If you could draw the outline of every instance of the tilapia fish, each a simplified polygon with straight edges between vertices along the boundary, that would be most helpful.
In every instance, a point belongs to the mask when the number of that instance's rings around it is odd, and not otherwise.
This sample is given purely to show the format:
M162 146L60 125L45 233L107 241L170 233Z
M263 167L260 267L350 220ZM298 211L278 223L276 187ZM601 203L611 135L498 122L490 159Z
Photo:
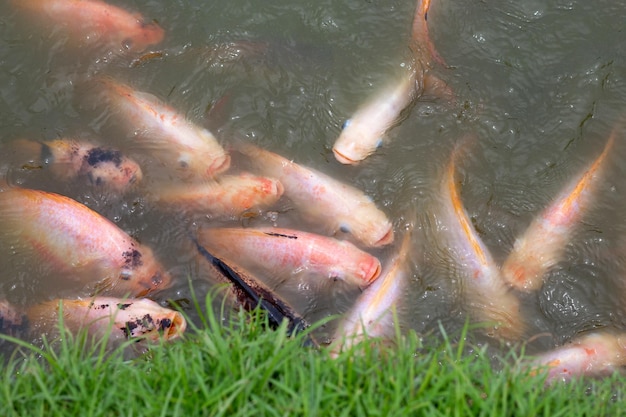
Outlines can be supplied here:
M524 363L525 369L530 369L533 374L543 372L547 373L546 385L557 382L565 382L577 377L588 376L606 376L626 365L626 335L604 330L583 335L576 338L569 343L550 351L538 355L531 360Z
M122 8L97 0L8 0L15 8L28 13L33 16L40 25L65 28L72 36L71 40L79 44L83 42L92 43L96 41L109 43L117 48L134 52L141 52L149 46L160 43L164 37L164 30L154 22L145 22L144 18L137 13L132 13Z
M280 181L270 178L254 176L246 173L236 175L223 175L214 180L209 180L199 183L180 185L166 185L157 187L148 193L148 197L166 208L177 210L184 210L191 213L209 214L215 216L238 216L248 210L262 208L270 206L277 202L282 195L284 190Z
M106 77L100 77L96 82L101 88L102 97L109 105L109 111L117 118L125 122L133 137L134 145L158 158L173 173L185 180L202 180L209 179L230 168L230 157L219 143L212 133L186 119L185 116L163 103L154 95L139 91Z
M398 251L385 267L380 277L360 295L353 307L342 319L335 334L331 351L336 354L343 349L348 348L361 342L367 337L378 338L389 337L394 331L396 327L394 320L397 315L395 310L401 301L401 297L407 284L408 260L411 247L411 232L407 230Z
M442 184L442 204L436 216L439 220L438 230L445 240L448 254L449 262L454 262L460 283L462 295L473 319L486 325L485 332L490 336L509 341L519 341L526 331L525 321L521 314L519 300L501 277L500 269L474 228L460 198L455 176L456 170L456 163L464 143L459 143L455 148L446 169Z
M85 141L74 140L69 138L55 140L47 142L39 142L23 139L14 141L11 145L11 149L27 158L29 162L22 167L30 168L39 163L56 177L63 181L79 179L92 186L119 192L125 192L142 179L143 175L140 166L133 160L125 156L118 150L101 146Z
M87 207L67 197L52 193L29 189L4 187L0 194L0 223L3 233L3 245L9 245L15 253L9 256L33 256L54 271L63 275L68 282L75 282L96 293L123 296L141 296L169 285L171 278L156 259L151 249L138 243L110 221Z
M580 221L593 202L594 191L602 176L605 161L615 141L616 132L613 132L607 142L603 151L589 167L573 180L541 214L533 220L523 235L516 240L513 247L502 268L502 274L504 278L511 286L523 291L531 291L540 289L543 284L546 272L558 263L564 253L566 246Z
M263 271L274 275L285 276L304 271L332 280L342 280L354 285L366 287L374 281L380 273L380 263L377 258L359 249L349 242L305 232L288 229L273 228L203 228L198 231L197 242L210 253L224 261L232 261L250 271Z
M428 32L427 16L430 5L430 0L418 0L414 17L411 39L409 44L413 55L413 62L406 66L399 77L390 83L359 108L352 118L345 122L340 135L333 145L333 153L339 162L345 164L355 164L365 159L382 145L383 138L389 129L400 122L404 111L427 89L441 96L450 96L447 86L432 74L429 69L435 62L444 63L434 47Z
M234 147L239 151L249 157L252 163L263 175L278 179L284 187L285 194L294 204L304 219L317 225L322 225L327 232L332 235L342 232L350 233L358 242L370 247L387 245L393 241L394 235L392 225L387 217L368 196L358 189L313 169L302 166L270 151L264 150L248 143L238 142Z
M85 299L60 299L49 301L30 307L27 311L28 320L36 331L43 333L54 331L58 327L61 311L63 326L73 334L85 329L90 336L98 338L108 337L109 342L132 339L144 339L154 341L161 339L169 340L181 336L186 328L186 321L181 313L161 306L155 302L148 299L132 299L108 297L97 297Z

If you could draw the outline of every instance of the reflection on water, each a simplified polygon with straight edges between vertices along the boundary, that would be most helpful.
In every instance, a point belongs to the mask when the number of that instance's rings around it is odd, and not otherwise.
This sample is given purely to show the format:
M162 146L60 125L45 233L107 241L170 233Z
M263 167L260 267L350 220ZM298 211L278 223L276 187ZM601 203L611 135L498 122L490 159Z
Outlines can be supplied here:
M210 127L225 147L235 138L245 137L262 147L349 183L367 193L391 217L397 232L416 222L412 279L399 308L403 326L424 334L437 332L439 322L452 333L466 321L463 291L437 237L436 222L441 180L454 143L468 132L479 139L458 165L461 198L476 230L499 264L503 262L518 236L564 186L600 153L612 129L626 115L626 39L623 35L626 1L583 2L578 0L482 2L434 1L429 14L431 36L448 66L440 74L456 93L458 101L451 107L425 96L402 123L390 131L387 143L358 167L337 164L330 150L343 122L404 63L414 1L323 1L315 2L229 0L215 2L146 0L124 3L165 28L165 41L141 54L112 53L99 46L74 48L62 31L37 29L3 3L0 10L0 145L17 139L48 140L70 136L86 138L123 150L140 163L145 176L140 186L122 196L74 182L60 181L37 169L26 169L6 148L0 155L1 171L18 185L66 194L107 217L140 242L151 247L175 277L175 285L154 297L160 301L189 298L189 278L200 296L211 287L187 233L201 226L274 225L317 231L314 226L302 223L285 200L255 218L227 220L163 210L150 199L160 173L159 160L129 144L130 133L83 94L85 81L102 74L156 95L199 125ZM543 288L536 293L519 295L528 324L528 336L546 334L533 340L529 350L540 350L561 343L581 331L607 326L625 329L626 224L621 214L626 206L621 180L626 169L625 129L621 130L590 211L583 217L557 266L549 271ZM292 281L277 278L273 284L309 321L347 311L359 292L338 285L317 285L304 278ZM67 295L67 289L56 291L38 265L1 256L0 296L22 306ZM385 262L392 256L393 247L368 251ZM406 218L415 211L418 219Z

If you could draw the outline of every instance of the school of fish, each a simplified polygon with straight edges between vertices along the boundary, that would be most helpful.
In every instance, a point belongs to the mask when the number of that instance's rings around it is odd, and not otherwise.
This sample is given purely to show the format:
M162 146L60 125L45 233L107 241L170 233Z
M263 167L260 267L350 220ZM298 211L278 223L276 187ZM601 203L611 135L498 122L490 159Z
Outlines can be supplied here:
M334 356L370 338L392 338L399 322L419 234L414 213L407 213L403 228L361 189L243 139L222 139L168 104L167 100L103 73L86 77L83 90L125 134L125 142L69 136L49 141L20 137L8 142L2 150L25 168L43 173L60 182L74 182L123 198L128 191L139 192L158 209L174 213L184 210L197 216L220 220L184 230L196 259L230 286L234 306L263 308L278 322L288 319L294 332L308 325L288 300L272 292L271 279L346 285L361 292L357 301L340 319L328 347ZM85 204L55 192L25 188L6 177L0 181L0 255L22 265L36 264L36 285L51 286L51 297L21 307L0 293L0 332L11 335L54 332L62 314L62 324L71 332L85 331L98 339L150 341L180 337L188 326L182 313L153 301L179 277L167 268L150 242L142 242ZM439 179L438 200L433 215L436 239L447 249L444 255L454 269L462 305L470 321L478 324L486 336L498 342L522 343L531 336L523 310L523 295L541 289L547 272L558 263L588 209L623 133L618 120L602 151L542 210L516 240L505 261L500 265L490 253L463 206L456 169L478 138L459 138ZM389 131L405 119L424 93L454 107L457 98L441 77L446 64L430 38L428 16L431 0L418 0L407 42L411 56L402 73L353 112L331 150L340 164L361 164L381 146L389 146ZM98 0L9 0L13 8L36 31L60 30L68 39L67 47L79 49L91 45L148 60L143 52L160 44L167 34L156 22L147 22L139 13ZM569 343L526 360L524 367L532 372L547 371L547 384L583 375L600 376L626 366L626 338L617 329L583 333ZM298 230L285 226L247 227L242 219L274 209L287 201L308 230ZM150 168L136 155L148 155L161 171L161 176L151 177ZM385 260L376 256L384 246L394 253ZM142 186L147 177L153 180L149 189Z

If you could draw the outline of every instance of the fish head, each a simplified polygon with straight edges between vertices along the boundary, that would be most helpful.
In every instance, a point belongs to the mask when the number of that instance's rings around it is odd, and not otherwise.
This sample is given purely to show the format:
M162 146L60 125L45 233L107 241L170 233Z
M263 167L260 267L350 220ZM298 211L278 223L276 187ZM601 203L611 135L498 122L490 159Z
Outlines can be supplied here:
M124 191L137 182L141 181L143 175L140 166L133 160L122 155L118 150L106 149L100 147L96 147L89 150L85 156L81 168L81 172L87 179L90 184L95 186L108 188L117 191Z
M121 45L124 50L131 52L141 52L147 49L148 46L159 44L163 40L165 32L156 22L145 23L141 18L137 18L124 32L123 30L124 37L121 42Z
M359 241L369 247L378 247L388 245L394 241L394 233L392 224L383 212L372 206L361 206L354 212L352 217L344 221L339 225L338 229L343 232L351 234Z
M365 123L359 117L355 117L353 120L349 120L344 123L342 132L332 148L333 153L338 161L343 164L355 165L366 158L382 145L382 141L379 130L375 129L369 129L369 126Z

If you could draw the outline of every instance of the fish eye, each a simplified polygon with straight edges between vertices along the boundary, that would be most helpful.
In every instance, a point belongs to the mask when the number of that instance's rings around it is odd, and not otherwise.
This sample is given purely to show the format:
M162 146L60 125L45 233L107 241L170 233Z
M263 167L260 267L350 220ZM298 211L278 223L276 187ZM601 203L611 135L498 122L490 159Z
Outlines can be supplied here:
M348 233L350 232L350 228L346 225L340 225L339 230L344 233Z
M344 122L342 125L342 130L346 129L351 123L351 120L349 119L345 121Z
M378 149L382 147L383 143L383 142L382 138L379 138L376 144L376 149Z
M133 46L133 40L129 38L127 38L122 41L122 47L126 50L131 50L131 49Z
M129 281L131 279L132 275L131 271L125 270L121 272L119 277L120 277L121 280Z

